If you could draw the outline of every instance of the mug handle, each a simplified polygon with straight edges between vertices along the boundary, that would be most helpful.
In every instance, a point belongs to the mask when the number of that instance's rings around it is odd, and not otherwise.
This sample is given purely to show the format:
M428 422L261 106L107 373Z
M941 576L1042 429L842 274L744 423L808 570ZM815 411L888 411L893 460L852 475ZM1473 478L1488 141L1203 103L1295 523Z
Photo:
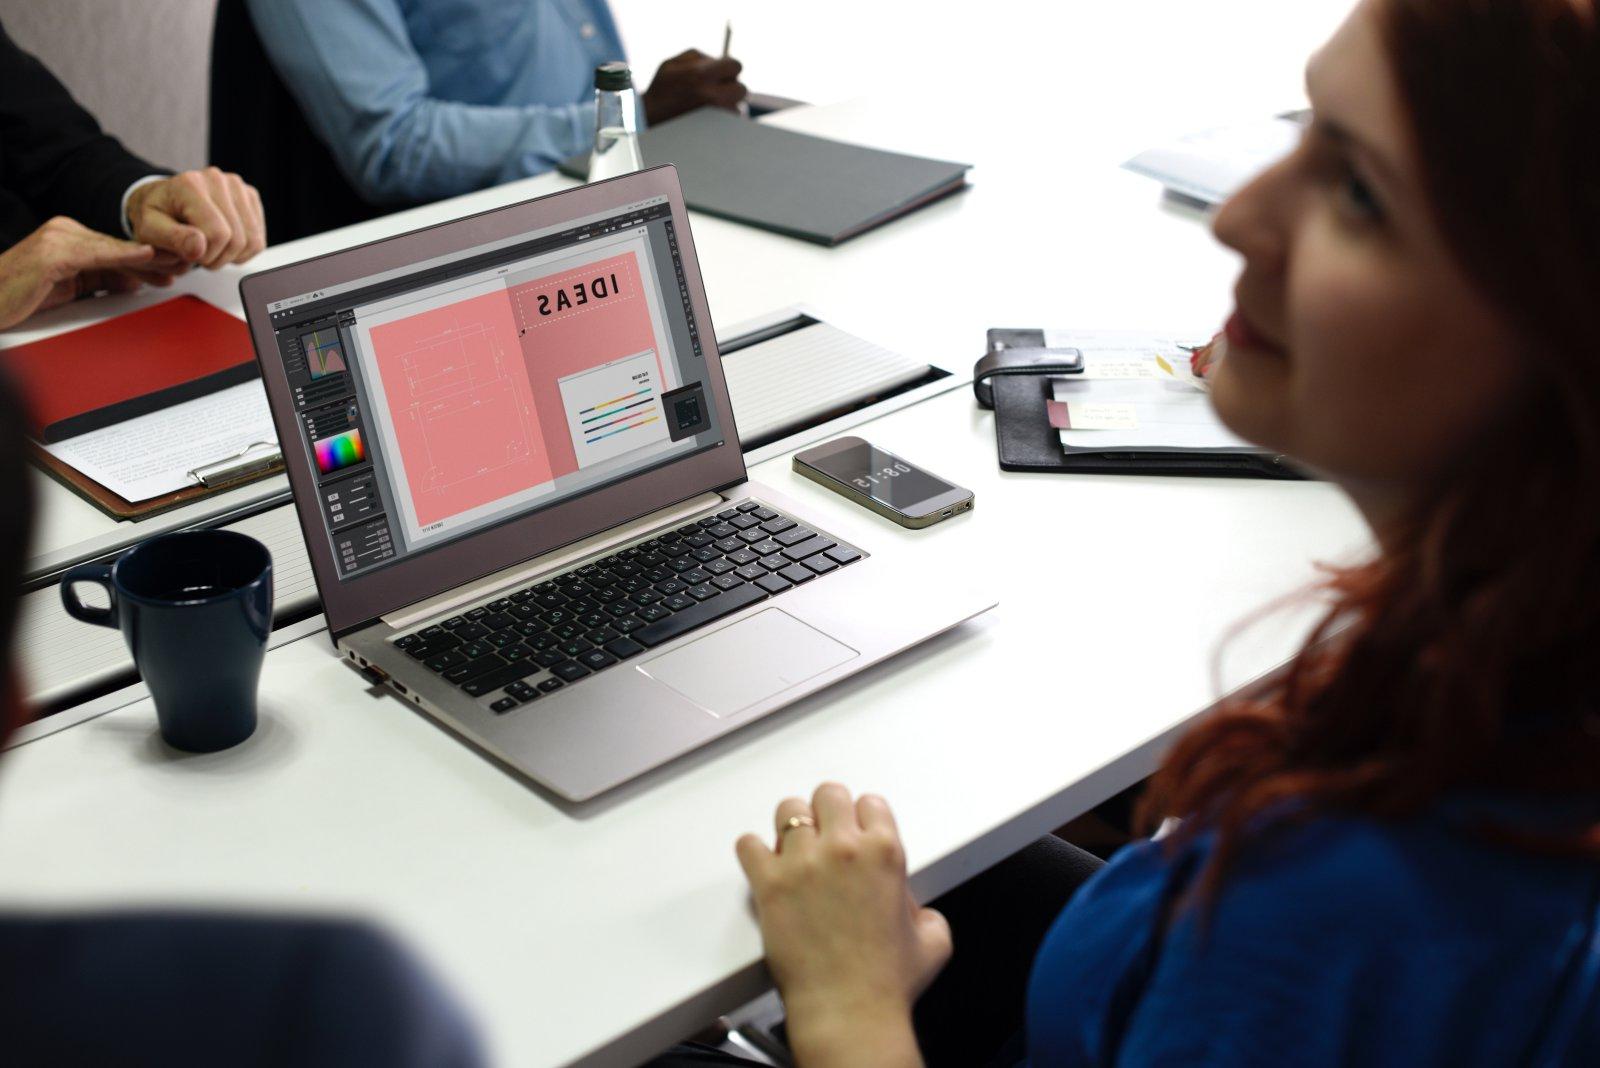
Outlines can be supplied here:
M118 627L115 596L111 580L111 566L98 564L82 564L69 569L61 579L60 591L64 608L69 615L81 621L114 629ZM76 582L93 582L105 588L111 600L111 607L105 609L92 607L82 603L73 588Z

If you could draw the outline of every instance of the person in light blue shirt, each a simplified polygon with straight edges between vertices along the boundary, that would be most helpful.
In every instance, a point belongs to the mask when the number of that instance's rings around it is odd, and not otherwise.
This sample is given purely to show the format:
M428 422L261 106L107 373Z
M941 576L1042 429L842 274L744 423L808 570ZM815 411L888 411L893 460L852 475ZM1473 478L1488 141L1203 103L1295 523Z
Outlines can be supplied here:
M561 160L589 149L594 135L593 75L596 65L626 59L619 32L605 0L248 0L249 13L268 55L317 134L360 195L375 206L417 203L457 195L552 169ZM745 95L736 60L689 51L664 62L641 100L646 122L659 122L703 105L735 108Z

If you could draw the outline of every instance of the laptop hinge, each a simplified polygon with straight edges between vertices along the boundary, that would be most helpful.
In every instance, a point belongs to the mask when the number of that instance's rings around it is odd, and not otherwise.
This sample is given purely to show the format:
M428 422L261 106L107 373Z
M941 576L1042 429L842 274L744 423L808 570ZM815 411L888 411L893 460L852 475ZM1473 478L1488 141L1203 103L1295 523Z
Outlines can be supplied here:
M585 557L602 553L609 548L643 536L653 529L673 524L720 502L722 498L717 493L707 492L673 506L652 513L632 522L616 527L425 600L413 603L381 617L381 621L398 631L433 617L448 613L507 587L526 584L547 574L562 570Z

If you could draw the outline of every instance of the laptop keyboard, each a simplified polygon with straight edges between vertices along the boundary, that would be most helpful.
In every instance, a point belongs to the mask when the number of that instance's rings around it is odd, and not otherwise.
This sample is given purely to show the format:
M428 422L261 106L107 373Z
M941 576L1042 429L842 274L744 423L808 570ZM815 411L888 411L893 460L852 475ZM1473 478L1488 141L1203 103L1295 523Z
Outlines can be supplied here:
M863 554L757 502L750 500L393 640L395 646L474 698L489 698L492 711L506 713L758 602L858 561Z

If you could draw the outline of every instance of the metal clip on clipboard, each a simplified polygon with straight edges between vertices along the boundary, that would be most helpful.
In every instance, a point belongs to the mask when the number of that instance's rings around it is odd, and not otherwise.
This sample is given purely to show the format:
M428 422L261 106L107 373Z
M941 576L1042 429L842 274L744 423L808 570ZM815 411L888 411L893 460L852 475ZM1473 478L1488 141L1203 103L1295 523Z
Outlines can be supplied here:
M267 470L281 462L283 453L275 442L256 441L252 443L239 453L231 457L192 469L187 474L201 486L211 488L230 483Z

